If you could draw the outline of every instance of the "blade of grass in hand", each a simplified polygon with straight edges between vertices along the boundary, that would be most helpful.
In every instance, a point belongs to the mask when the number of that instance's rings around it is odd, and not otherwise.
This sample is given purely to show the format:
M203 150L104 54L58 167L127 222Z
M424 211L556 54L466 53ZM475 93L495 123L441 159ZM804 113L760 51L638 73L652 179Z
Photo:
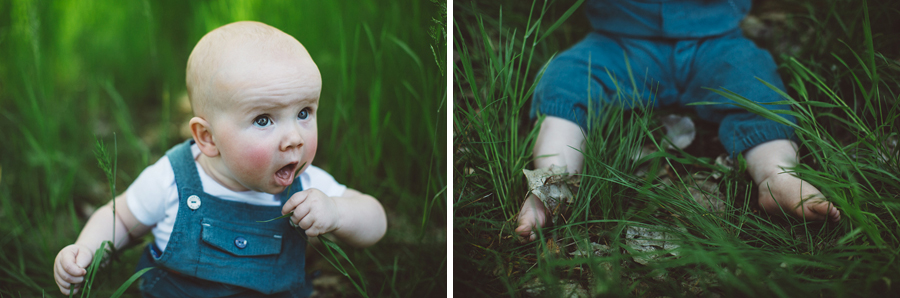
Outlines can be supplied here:
M90 293L94 279L95 275L99 268L107 245L111 245L113 243L110 241L105 241L101 243L101 246L95 252L92 262L88 268L88 272L82 288L82 297L90 297Z
M289 217L293 215L293 212L286 214L278 217L267 220L261 221L255 221L258 223L263 223L270 222L276 220L285 218Z

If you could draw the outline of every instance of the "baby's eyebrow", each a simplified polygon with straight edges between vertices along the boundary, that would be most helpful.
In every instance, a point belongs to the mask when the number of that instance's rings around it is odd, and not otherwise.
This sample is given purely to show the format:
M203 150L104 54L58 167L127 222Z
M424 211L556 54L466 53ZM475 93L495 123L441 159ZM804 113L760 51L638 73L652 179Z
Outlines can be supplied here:
M317 98L303 98L298 100L284 101L280 101L262 100L256 101L248 106L247 109L252 112L273 110L286 108L298 105L307 106L317 105Z
M318 102L319 97L306 97L308 98L304 98L300 99L299 103L303 105L316 105Z

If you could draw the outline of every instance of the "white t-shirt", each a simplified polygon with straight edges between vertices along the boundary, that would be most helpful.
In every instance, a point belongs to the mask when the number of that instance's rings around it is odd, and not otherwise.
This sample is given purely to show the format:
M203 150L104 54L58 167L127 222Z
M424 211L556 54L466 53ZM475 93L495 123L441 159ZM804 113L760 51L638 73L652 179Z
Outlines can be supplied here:
M138 221L147 226L153 226L152 230L157 246L164 252L176 220L179 203L178 192L172 167L167 156L163 156L154 164L146 168L130 186L126 191L126 199L129 209ZM255 205L274 206L282 206L276 195L260 192L250 191L236 192L225 188L208 175L196 161L200 151L195 143L191 148L199 174L203 189L207 193L224 200L242 202ZM299 176L304 189L316 188L328 196L342 196L347 187L339 183L329 174L320 168L311 165Z

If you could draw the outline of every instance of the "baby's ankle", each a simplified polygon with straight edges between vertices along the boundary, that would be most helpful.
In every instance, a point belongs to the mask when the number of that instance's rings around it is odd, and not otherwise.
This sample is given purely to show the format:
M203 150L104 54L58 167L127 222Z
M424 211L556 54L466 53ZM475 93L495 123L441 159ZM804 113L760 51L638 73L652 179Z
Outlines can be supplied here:
M784 168L777 166L768 166L757 170L758 175L753 176L755 184L760 184L766 181L770 181L776 178L783 178L778 175L790 175Z
M786 172L786 168L796 166L798 162L796 144L789 140L773 140L756 146L745 153L748 170L754 181L758 184L776 177Z

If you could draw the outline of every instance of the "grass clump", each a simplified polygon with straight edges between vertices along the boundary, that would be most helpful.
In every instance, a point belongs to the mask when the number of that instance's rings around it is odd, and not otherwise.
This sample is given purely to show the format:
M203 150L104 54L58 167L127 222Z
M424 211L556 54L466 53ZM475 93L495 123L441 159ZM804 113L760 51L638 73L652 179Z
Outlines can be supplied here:
M728 168L715 161L724 151L716 143L714 130L700 122L696 144L682 150L662 150L660 112L640 107L627 113L613 107L594 120L586 135L585 166L575 202L555 226L540 230L538 241L522 244L514 236L516 216L527 191L521 169L530 167L536 124L527 120L531 86L540 76L539 66L570 45L589 27L578 9L570 15L569 8L578 2L537 3L532 7L509 1L486 5L457 4L455 52L460 57L454 69L456 91L454 123L454 230L455 282L455 291L476 296L779 296L869 296L900 292L895 281L900 280L898 207L900 203L900 149L897 144L900 121L900 63L893 47L899 39L891 29L900 12L897 5L884 2L809 1L767 2L754 8L749 18L762 19L769 33L751 36L774 53L787 89L782 103L792 105L792 111L771 111L726 90L711 89L749 110L783 123L785 113L797 117L796 132L800 141L802 165L790 170L815 186L843 212L840 223L807 223L796 219L765 215L757 207L758 188L751 181L741 156ZM724 200L724 208L714 211L695 203L696 197L715 197ZM651 146L659 151L634 161L635 148ZM643 94L623 94L624 98L652 96L652 89Z

